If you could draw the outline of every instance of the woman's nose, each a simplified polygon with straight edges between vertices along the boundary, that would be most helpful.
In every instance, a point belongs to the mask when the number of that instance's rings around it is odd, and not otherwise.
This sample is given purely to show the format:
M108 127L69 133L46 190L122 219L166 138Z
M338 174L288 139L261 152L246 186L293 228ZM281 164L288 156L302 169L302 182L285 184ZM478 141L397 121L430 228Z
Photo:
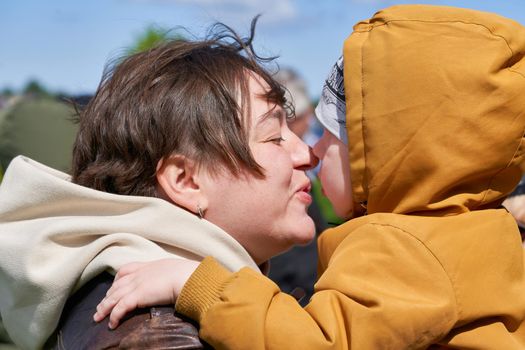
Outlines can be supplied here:
M313 169L314 168L318 165L319 161L319 159L314 153L312 147L308 146L310 159L309 169Z
M294 135L294 142L295 146L292 155L292 159L294 166L294 168L302 170L309 170L314 168L318 165L319 160L314 153L311 147L305 143L298 137Z

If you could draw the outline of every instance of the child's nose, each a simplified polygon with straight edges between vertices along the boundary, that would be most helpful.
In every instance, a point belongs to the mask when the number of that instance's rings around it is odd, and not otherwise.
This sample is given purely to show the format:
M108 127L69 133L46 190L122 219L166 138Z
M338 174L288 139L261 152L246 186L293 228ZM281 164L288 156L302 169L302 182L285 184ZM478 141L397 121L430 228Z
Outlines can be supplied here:
M323 149L320 140L316 142L312 149L312 151L315 157L319 158L317 159L322 159L323 153Z

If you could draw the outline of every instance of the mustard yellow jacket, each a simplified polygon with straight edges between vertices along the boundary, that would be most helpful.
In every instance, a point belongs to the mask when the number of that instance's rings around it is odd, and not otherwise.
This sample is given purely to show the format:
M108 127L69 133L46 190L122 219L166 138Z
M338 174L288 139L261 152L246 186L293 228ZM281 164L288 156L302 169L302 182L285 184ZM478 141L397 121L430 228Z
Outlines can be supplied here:
M319 241L320 277L315 286L315 294L304 309L264 276L249 269L232 274L208 257L190 279L177 303L177 310L197 320L201 326L200 336L217 349L411 349L428 348L483 349L525 349L525 278L523 249L514 219L499 205L521 178L520 164L524 159L525 101L525 29L513 21L491 14L456 8L414 5L393 7L379 12L371 19L357 24L344 45L344 68L351 175L355 202L366 206L369 213L323 233Z

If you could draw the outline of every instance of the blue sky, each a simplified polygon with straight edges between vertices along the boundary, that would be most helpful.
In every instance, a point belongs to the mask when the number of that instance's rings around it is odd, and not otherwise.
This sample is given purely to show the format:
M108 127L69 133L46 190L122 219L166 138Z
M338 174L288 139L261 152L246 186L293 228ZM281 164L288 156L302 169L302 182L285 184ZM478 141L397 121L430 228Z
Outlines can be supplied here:
M509 17L525 25L525 0L487 1L471 0L451 1L329 0L310 1L304 0L95 0L83 1L61 0L3 0L0 4L0 89L7 87L19 90L30 79L37 79L51 90L72 93L91 93L96 89L106 62L122 53L149 24L169 28L183 26L197 36L202 36L209 25L217 21L222 21L242 33L247 33L251 18L258 13L263 14L256 34L256 49L261 53L269 55L279 55L278 64L293 67L306 79L312 96L319 94L325 76L340 54L343 41L357 21L368 18L379 9L395 4L406 3L421 3L464 7L493 12Z

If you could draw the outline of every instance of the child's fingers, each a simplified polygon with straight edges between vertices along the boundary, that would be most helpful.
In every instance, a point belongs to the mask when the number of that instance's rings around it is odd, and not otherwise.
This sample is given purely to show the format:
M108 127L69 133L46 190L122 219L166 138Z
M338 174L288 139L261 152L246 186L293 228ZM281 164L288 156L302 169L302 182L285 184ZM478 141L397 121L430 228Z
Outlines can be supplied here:
M128 294L133 291L133 287L129 284L117 289L116 289L111 293L106 296L96 307L96 312L93 317L94 321L99 322L109 315L117 303Z
M93 317L93 318L95 322L99 322L103 320L111 311L113 307L117 304L118 300L108 297L106 297L97 305L96 312Z
M138 307L138 301L136 297L132 294L133 295L128 295L119 300L117 304L112 308L109 321L109 328L114 329L117 327L120 321L128 312L132 311Z
M131 272L129 274L122 276L117 280L115 279L111 286L106 293L106 297L109 296L118 290L122 289L127 288L127 286L134 282L134 274L135 273Z
M133 263L129 263L124 265L120 268L119 268L115 277L114 281L116 281L125 276L136 271L142 267L145 263L141 262L135 262Z
M171 275L174 270L181 266L180 272L187 279L199 264L196 262L189 262L178 259L162 259L158 261L147 263L136 263L124 265L118 272L112 285L103 301L97 306L97 310L93 317L95 321L99 322L109 314L109 327L113 329L118 325L120 321L128 312L132 311L138 307L149 305L160 305L174 302L174 299L177 294L176 286L182 285L178 279L173 281L164 279L165 276Z

